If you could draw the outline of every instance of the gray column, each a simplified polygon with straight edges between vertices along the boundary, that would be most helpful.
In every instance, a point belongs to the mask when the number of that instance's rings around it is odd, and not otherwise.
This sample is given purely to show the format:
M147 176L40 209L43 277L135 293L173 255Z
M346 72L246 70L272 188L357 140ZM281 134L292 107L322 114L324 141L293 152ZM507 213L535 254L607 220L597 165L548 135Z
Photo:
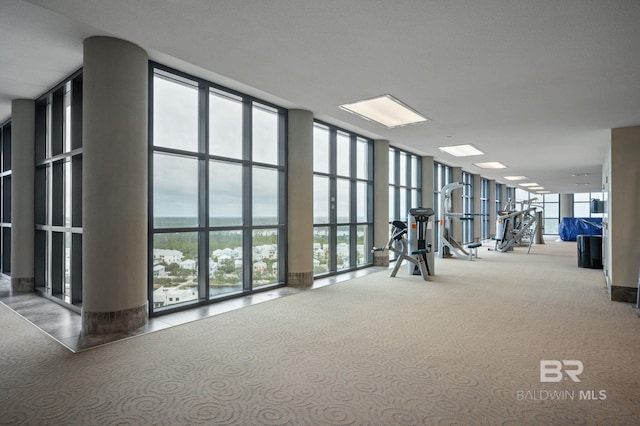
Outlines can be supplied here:
M422 207L427 207L435 209L434 202L434 188L435 184L434 179L434 156L422 156L421 160L422 168L421 190L422 194ZM431 244L431 249L427 256L427 258L431 274L435 276L435 252L438 246L438 243L435 239L435 223L438 219L435 215L430 223L433 227L431 230L431 241L426 242Z
M573 194L560 194L559 199L559 207L560 219L567 218L573 218L574 214L573 206L574 198Z
M488 199L489 207L489 238L492 239L495 237L496 231L496 222L497 218L496 203L496 180L489 180L489 201Z
M107 37L92 37L84 40L83 105L83 294L82 325L84 334L99 334L131 331L144 325L147 321L148 261L147 216L148 170L148 56L143 49L126 41Z
M451 204L452 212L457 213L462 213L463 210L462 201L463 188L452 190L451 195ZM462 239L463 234L462 229L462 221L458 220L452 220L451 223L452 226L451 235L456 241L463 242ZM452 182L462 182L462 167L452 167Z
M288 260L287 285L294 287L310 287L313 283L313 124L313 113L303 110L289 110L288 117L288 247Z
M31 100L17 99L12 101L11 142L11 160L12 164L11 181L11 287L11 293L33 292L35 289L34 256L34 181L35 167L34 163L35 131L35 102Z
M606 250L607 264L609 275L608 285L611 301L636 302L638 289L640 266L640 246L637 242L640 238L640 222L637 215L640 210L640 169L638 165L640 161L640 126L629 127L612 129L608 157L608 163L603 169L608 171L605 180L605 189L608 185L608 193L606 221L608 226Z
M503 184L500 188L500 196L501 204L498 211L504 211L507 204L507 185Z
M477 174L473 175L473 211L474 215L473 220L473 242L479 242L481 238L481 232L483 217L478 214L482 211L481 203L481 192L482 180L481 175Z
M434 156L421 156L422 174L421 184L422 198L422 207L429 207L435 210L434 201Z
M374 236L373 247L385 247L389 239L389 140L374 140L374 181L373 185L374 201ZM373 262L374 266L389 266L389 255L387 251L379 251L373 253Z

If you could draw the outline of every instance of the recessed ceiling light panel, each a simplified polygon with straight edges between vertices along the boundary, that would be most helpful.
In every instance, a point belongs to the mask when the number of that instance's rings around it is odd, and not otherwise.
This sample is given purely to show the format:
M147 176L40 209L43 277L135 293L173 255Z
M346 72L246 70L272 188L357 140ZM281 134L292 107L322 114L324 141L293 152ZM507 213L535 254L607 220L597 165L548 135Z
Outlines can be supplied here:
M385 126L390 128L427 121L430 119L420 114L389 94L374 98L355 102L348 104L340 105L340 108L366 119L377 122Z
M457 145L440 147L437 148L451 155L458 157L473 156L484 155L484 153L472 145L470 144L465 144L461 145Z
M525 176L504 176L504 179L512 181L526 180L529 179Z
M486 162L482 163L473 163L474 166L485 169L502 169L507 168L507 166L499 162Z
M537 183L522 183L518 185L521 185L519 186L528 187L536 187L540 185Z

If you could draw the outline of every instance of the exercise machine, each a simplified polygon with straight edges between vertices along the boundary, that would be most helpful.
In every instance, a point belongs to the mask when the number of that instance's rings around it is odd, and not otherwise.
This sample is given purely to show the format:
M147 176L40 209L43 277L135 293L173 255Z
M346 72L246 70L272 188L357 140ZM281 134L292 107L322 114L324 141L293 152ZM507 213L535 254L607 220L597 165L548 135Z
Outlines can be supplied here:
M525 240L528 244L528 248L527 253L529 253L538 227L538 219L539 215L536 214L537 206L530 205L535 199L521 202L521 210L517 211L511 210L507 210L498 212L496 224L495 250L501 252L512 251L514 247L522 245ZM508 207L513 204L509 201Z
M438 257L444 258L455 256L469 260L473 260L474 253L477 258L477 248L481 246L481 243L474 243L468 244L466 248L452 236L452 230L453 220L457 220L462 222L474 219L473 215L461 213L452 212L452 193L455 189L462 188L465 184L461 182L452 182L442 187L441 192L441 210L440 228L438 250Z
M403 262L408 261L409 275L421 275L424 281L429 281L429 275L434 275L433 266L433 259L432 246L431 242L433 238L433 221L434 211L430 208L414 208L409 211L408 218L409 228L405 222L397 220L392 222L391 235L386 247L373 248L372 252L388 250L394 253L398 256L393 269L389 276L395 277Z

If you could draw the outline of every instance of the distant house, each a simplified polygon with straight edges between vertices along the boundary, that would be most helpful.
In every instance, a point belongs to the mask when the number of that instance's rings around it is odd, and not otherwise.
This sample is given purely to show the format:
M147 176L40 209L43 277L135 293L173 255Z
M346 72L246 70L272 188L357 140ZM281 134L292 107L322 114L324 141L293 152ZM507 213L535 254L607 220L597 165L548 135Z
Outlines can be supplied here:
M187 259L182 262L181 265L182 268L188 270L196 270L197 264L197 263L195 260L191 259Z
M165 270L165 266L161 265L154 265L153 270L153 276L156 277L163 277L167 275Z
M260 261L253 263L253 267L254 271L259 272L263 272L266 270L267 264L264 262Z
M177 250L163 249L153 249L153 255L154 261L159 261L163 262L167 264L176 263L180 264L184 256L183 253Z

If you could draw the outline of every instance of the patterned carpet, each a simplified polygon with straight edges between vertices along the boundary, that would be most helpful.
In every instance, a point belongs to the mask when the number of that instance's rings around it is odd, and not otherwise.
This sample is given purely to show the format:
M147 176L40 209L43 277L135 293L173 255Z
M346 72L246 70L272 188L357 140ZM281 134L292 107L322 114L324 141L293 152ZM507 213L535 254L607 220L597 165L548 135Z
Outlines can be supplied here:
M135 424L172 425L405 425L426 424L449 425L540 425L595 424L637 425L640 414L640 320L628 304L608 302L602 271L577 268L575 243L547 243L526 254L524 248L508 254L481 250L479 260L437 259L436 275L430 283L408 275L404 267L394 280L383 272L253 306L75 354L74 355L4 306L0 304L0 424L97 425ZM566 374L560 383L540 381L540 360L578 360L585 366L576 383Z

